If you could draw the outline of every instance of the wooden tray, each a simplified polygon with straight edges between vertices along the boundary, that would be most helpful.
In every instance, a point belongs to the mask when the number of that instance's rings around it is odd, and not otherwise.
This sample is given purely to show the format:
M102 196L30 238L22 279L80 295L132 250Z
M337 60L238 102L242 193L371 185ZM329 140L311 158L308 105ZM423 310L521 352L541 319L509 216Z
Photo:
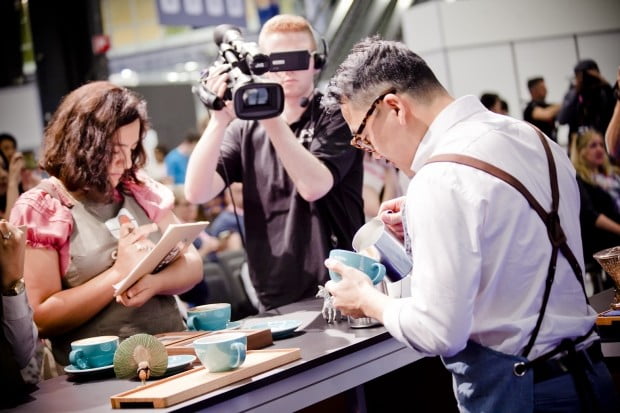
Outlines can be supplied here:
M300 348L285 349L255 350L247 352L246 360L239 368L228 372L210 373L202 366L122 393L110 397L112 408L164 408L207 393L291 362L301 358Z
M620 316L610 315L606 315L610 312L614 310L607 310L605 311L600 313L597 318L596 320L596 324L599 325L610 326L613 324L620 322Z
M247 338L247 350L254 350L261 349L270 345L273 343L272 335L270 329L238 329L236 330L222 330L210 332L205 331L197 332L191 331L175 333L165 333L157 336L165 345L168 355L175 355L186 354L195 355L193 341L200 337L231 332L241 332L246 334Z

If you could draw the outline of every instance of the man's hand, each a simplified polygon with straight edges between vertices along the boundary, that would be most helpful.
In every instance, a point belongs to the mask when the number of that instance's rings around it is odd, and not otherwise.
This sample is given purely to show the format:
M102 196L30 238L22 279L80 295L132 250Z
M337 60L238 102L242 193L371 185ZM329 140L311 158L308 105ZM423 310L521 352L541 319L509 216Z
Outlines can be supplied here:
M378 215L384 223L401 242L404 240L404 230L402 222L402 209L405 202L405 197L399 197L385 202L381 204Z
M331 280L326 283L325 287L332 296L333 305L344 315L349 315L357 318L366 316L363 304L368 297L375 293L380 293L373 286L369 277L361 271L346 265L337 260L331 259L327 259L324 264L328 269L336 272L341 275L341 280L337 282Z
M8 287L15 281L23 277L26 234L25 235L26 227L18 228L1 218L0 223L0 275L3 289Z

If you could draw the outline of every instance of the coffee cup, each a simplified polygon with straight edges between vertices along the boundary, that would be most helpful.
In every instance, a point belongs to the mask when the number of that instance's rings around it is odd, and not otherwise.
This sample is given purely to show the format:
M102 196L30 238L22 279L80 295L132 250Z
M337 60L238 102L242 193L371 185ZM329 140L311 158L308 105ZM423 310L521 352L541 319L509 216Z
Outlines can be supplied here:
M380 283L386 272L385 266L376 260L367 256L355 252L339 249L330 250L329 258L337 260L348 266L354 267L367 275L374 285ZM341 280L341 275L332 270L329 270L329 274L331 279L337 282Z
M119 336L96 336L71 342L71 351L69 355L69 359L71 364L79 369L87 369L108 366L113 364L114 355L119 343Z
M412 267L412 259L406 251L402 243L396 238L379 218L373 218L361 227L354 236L352 244L354 250L365 255L369 255L381 262L386 267L386 276L390 281L395 282L399 281L411 273Z
M206 336L198 339L193 342L193 346L196 354L205 368L210 372L218 372L232 370L237 368L245 362L247 346L247 338L246 334L237 332L221 333Z
M188 328L191 330L203 330L212 331L225 329L230 321L231 315L231 307L230 303L214 303L212 304L207 304L191 308L187 310L188 317L187 322Z

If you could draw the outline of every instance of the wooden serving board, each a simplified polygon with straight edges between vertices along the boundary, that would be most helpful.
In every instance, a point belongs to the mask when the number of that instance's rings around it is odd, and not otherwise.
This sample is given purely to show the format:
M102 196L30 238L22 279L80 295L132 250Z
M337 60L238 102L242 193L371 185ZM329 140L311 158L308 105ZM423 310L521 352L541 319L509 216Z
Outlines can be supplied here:
M598 315L596 322L597 325L602 325L609 326L615 323L616 323L620 322L620 315L611 315L607 314L614 310L606 310Z
M157 337L165 344L168 355L173 355L188 354L195 355L193 345L193 341L200 337L220 334L224 333L237 332L245 333L247 337L247 350L257 350L268 346L273 343L272 335L270 329L237 329L235 330L222 330L210 332L205 331L197 332L166 333Z
M248 351L245 362L237 369L231 371L215 373L209 373L203 366L142 386L110 397L112 408L164 408L207 393L291 362L301 358L300 348L285 349L255 350Z

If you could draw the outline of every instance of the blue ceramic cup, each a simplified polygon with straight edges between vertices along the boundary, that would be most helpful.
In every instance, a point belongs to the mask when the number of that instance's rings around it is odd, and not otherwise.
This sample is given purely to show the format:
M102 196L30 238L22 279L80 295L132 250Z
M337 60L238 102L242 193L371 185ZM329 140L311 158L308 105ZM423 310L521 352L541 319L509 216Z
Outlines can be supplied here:
M81 370L112 365L115 352L119 343L119 336L97 336L78 340L71 343L71 351L69 355L70 364Z
M350 251L339 249L335 249L330 251L329 257L361 271L369 277L374 285L375 285L382 281L383 277L385 276L386 270L385 266L376 260L366 256ZM329 269L329 274L331 279L337 282L341 280L341 275Z
M231 307L230 303L214 303L199 306L188 309L187 313L188 315L187 323L189 330L203 330L212 331L225 329L230 321L231 315Z
M193 342L193 346L196 354L205 368L210 372L219 372L232 370L237 368L242 365L246 358L247 342L247 338L246 334L237 332L224 332L222 333L212 334L198 339Z

